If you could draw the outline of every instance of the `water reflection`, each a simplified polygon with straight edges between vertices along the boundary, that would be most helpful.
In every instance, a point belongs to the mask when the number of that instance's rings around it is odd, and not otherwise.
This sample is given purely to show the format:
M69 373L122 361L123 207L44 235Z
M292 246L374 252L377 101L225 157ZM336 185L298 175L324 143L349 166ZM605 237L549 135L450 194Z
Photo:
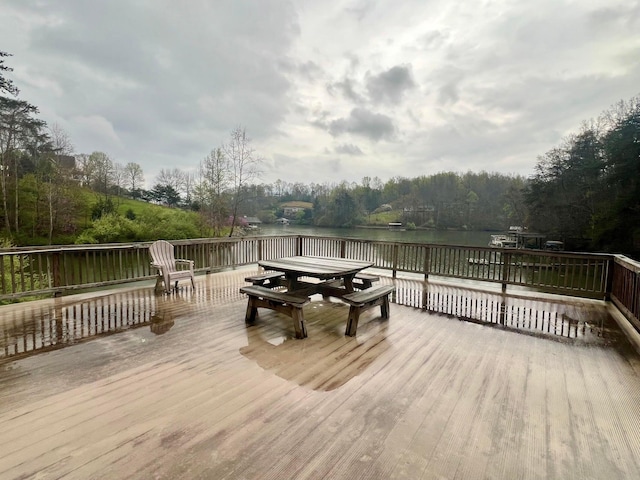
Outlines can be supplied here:
M209 315L213 307L239 303L238 321L244 328L244 303L247 298L238 291L247 273L256 271L244 269L197 279L195 292L186 286L171 295L156 295L152 288L140 288L113 292L106 295L79 295L0 307L0 362L61 348L80 342L131 329L147 327L156 335L173 334L181 320L200 315ZM594 343L615 342L622 334L601 303L585 301L564 297L541 299L461 287L409 279L393 279L383 276L379 282L396 284L396 291L390 300L394 303L418 308L434 313L536 335ZM329 312L332 305L314 298L308 320L309 325L316 320L320 326L327 323L320 312ZM298 347L311 342L293 342L283 338L267 340L249 337L253 343L245 353L249 353L259 340L279 349L291 344ZM335 338L343 341L344 318L340 317L340 325L335 327ZM367 341L364 329L356 338L358 342ZM395 315L391 321L401 321L403 317ZM287 320L285 331L291 325Z
M241 354L254 362L259 366L283 379L317 391L329 391L337 389L365 371L372 362L391 347L385 332L389 326L387 321L381 322L375 330L371 329L367 334L356 337L344 337L344 330L347 311L343 308L338 308L339 321L327 320L331 326L319 325L322 319L315 322L311 317L309 324L317 323L318 327L304 340L297 339L292 336L283 337L282 334L263 329L247 329L247 345L238 350ZM327 303L326 308L332 308Z
M560 297L533 298L527 295L507 294L492 291L473 289L427 281L421 281L397 279L394 302L427 310L427 311L476 323L492 325L534 335L583 341L589 343L606 343L620 338L620 332L617 325L600 302Z
M82 301L70 302L69 298L57 298L50 301L27 303L3 309L0 325L0 360L19 357L35 353L57 349L101 336L135 328L150 326L151 331L157 334L166 333L174 324L176 305L184 304L187 300L179 295L190 295L182 292L170 296L154 294L153 289L141 289L91 298Z
M195 309L210 311L212 304L221 305L237 302L245 297L238 291L246 272L238 272L221 275L213 275L198 279L195 291L186 285L171 294L155 293L153 287L118 290L105 294L97 293L71 296L4 306L0 308L0 362L57 349L123 331L147 327L156 335L164 335L174 329L180 318L193 317Z

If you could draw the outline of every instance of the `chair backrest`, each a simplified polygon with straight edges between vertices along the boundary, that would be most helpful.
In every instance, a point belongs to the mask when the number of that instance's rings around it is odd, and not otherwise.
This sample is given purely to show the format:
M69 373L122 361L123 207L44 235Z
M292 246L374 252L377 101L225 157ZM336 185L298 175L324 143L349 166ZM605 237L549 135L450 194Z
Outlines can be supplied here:
M173 245L166 241L162 240L158 240L148 248L154 264L161 266L168 269L171 271L175 269L175 258Z

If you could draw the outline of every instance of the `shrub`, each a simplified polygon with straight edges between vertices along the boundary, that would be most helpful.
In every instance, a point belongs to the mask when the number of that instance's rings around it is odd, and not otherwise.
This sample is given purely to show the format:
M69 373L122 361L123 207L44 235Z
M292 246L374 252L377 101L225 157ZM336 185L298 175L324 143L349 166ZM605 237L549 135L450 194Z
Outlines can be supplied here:
M108 243L132 241L138 240L139 234L139 226L133 221L114 213L110 213L102 216L93 222L91 228L82 232L76 240L75 244L88 243Z

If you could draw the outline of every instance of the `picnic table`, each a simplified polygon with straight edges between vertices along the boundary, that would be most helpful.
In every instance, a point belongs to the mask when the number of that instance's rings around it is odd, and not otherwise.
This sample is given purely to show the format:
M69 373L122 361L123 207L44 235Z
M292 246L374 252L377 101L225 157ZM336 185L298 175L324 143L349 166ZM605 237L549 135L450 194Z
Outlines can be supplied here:
M281 273L284 278L282 282L286 287L286 291L275 290L258 284L241 288L241 292L247 294L249 298L246 315L246 323L251 324L255 321L258 307L267 308L284 313L292 317L297 338L303 338L307 336L302 307L310 301L309 296L318 293L324 296L332 296L343 300L351 306L346 334L351 336L355 335L359 312L376 305L382 305L383 318L388 318L388 294L395 289L391 286L368 288L356 292L353 280L359 272L373 265L371 262L332 257L304 256L292 256L278 259L258 261L259 265L265 269ZM320 281L309 281L315 279Z
M353 278L361 271L372 266L373 262L360 261L333 257L303 256L293 256L278 259L258 261L259 265L265 269L283 272L286 280L287 291L291 293L297 292L304 295L304 292L328 294L333 291L333 296L339 297L354 291ZM301 279L304 277L312 277L322 281L319 283L313 283ZM343 285L337 289L335 280L340 280Z

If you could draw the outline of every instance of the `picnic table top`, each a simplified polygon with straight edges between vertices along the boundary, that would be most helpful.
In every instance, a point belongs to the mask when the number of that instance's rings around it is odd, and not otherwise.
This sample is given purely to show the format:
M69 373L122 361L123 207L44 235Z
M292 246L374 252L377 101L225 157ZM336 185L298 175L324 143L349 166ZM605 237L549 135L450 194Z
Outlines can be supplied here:
M353 275L373 265L373 262L359 261L335 257L307 256L292 256L277 259L265 260L259 261L259 265L267 269L281 271L287 274L304 275L324 279Z

